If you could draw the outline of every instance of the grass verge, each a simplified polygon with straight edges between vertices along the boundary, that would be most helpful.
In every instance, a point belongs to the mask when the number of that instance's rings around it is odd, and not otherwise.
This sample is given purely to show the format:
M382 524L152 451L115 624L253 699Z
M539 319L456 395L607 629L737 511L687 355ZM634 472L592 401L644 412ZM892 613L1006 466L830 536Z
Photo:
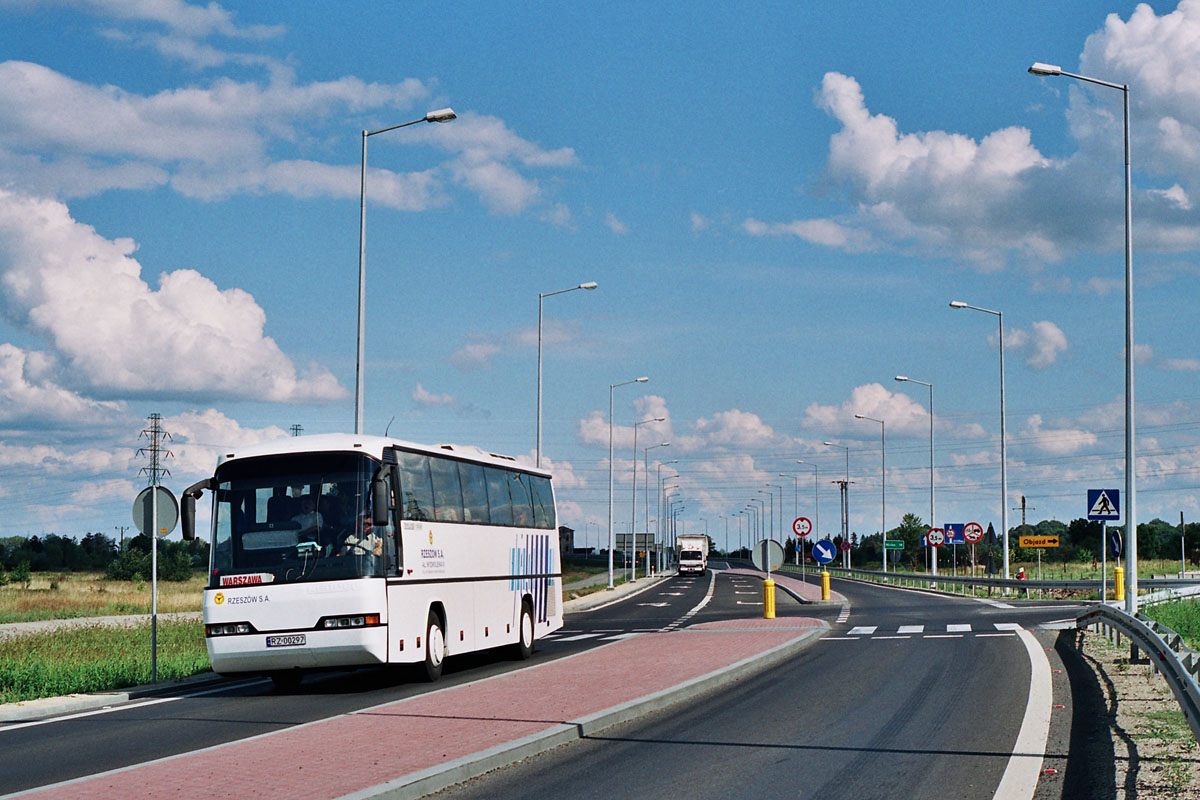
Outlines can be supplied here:
M1178 600L1145 607L1140 610L1147 616L1165 625L1178 633L1191 648L1200 650L1200 601L1192 600Z
M151 634L149 622L136 627L93 626L0 638L0 704L85 692L108 691L144 684L150 682ZM157 671L159 680L179 679L209 670L201 621L160 620L158 626L158 646Z

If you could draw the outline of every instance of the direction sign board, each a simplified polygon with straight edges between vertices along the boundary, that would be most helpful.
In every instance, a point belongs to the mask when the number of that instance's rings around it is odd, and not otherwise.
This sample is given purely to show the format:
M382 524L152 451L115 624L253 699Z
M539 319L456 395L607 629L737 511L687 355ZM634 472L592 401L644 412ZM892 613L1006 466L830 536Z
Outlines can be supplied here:
M904 550L904 544L903 540L897 539L888 539L884 544L884 548L887 550Z
M967 543L964 537L964 531L965 525L962 523L946 523L943 525L944 537L945 535L944 544L954 545Z
M1108 521L1120 519L1120 491L1116 489L1087 489L1087 504L1088 508L1087 517L1088 521Z
M818 540L813 545L811 549L811 554L814 560L821 564L828 564L834 560L836 553L836 549L833 543L828 540Z
M136 496L132 509L133 520L139 531L145 535L152 535L156 537L166 536L175 528L179 517L178 501L170 490L161 486L152 486L144 489ZM153 514L153 493L157 493L157 520Z
M1019 546L1025 548L1055 548L1059 547L1059 537L1055 535L1046 535L1042 536L1019 536Z
M966 541L973 544L982 540L984 533L982 526L976 522L970 522L965 525L963 531L963 535Z
M796 535L802 538L808 535L812 529L812 522L806 517L799 517L794 520L792 527L793 530Z
M935 547L940 547L945 541L945 532L940 528L933 528L928 531L926 538L930 546Z

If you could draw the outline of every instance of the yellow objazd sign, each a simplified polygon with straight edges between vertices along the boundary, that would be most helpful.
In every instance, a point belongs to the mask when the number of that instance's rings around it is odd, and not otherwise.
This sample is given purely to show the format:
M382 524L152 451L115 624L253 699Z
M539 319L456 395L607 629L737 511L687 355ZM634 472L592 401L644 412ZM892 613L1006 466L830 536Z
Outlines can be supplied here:
M1019 546L1023 548L1055 548L1059 547L1059 536L1019 536Z

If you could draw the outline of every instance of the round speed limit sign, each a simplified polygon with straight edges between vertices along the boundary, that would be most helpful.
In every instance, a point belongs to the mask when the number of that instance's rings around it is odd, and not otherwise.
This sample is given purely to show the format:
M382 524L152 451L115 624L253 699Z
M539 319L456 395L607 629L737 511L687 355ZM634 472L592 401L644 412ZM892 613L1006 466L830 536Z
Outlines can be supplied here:
M797 517L794 521L792 526L794 533L801 537L807 536L812 530L812 523L807 517Z
M944 530L940 528L931 528L927 534L927 541L930 546L935 547L939 547L943 545L945 540Z

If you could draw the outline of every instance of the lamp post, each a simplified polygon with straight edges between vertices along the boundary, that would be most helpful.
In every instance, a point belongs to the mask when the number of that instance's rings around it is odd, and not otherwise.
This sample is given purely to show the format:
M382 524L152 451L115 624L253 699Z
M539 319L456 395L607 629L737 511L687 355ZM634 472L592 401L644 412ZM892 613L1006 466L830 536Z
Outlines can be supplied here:
M649 514L648 491L649 472L648 467L648 450L660 447L666 447L671 444L668 442L663 442L643 449L644 463L644 498L645 532L649 536ZM651 550L654 548L647 547L647 555L646 573L649 577L651 573ZM656 509L656 524L658 511ZM657 534L655 539L657 543Z
M775 532L779 532L782 539L783 503L783 486L768 483L767 486L779 490L778 498L779 510L778 524L775 523L772 509L772 539Z
M448 122L456 118L455 112L449 108L428 112L423 118L375 130L363 130L361 142L359 263L356 369L355 409L355 433L361 435L363 431L364 401L364 352L365 330L365 182L367 158L367 138L372 136L423 122L438 123Z
M1000 376L1000 445L1001 467L1001 512L1003 555L1003 578L1008 579L1010 574L1007 490L1006 447L1005 371L1004 366L1004 333L1002 312L972 305L959 301L952 301L949 305L953 308L974 310L997 316L999 326Z
M1125 478L1126 588L1125 597L1127 614L1136 614L1138 606L1137 589L1137 533L1134 398L1134 365L1132 243L1131 157L1130 144L1130 95L1128 84L1117 84L1063 71L1060 66L1036 63L1027 70L1032 74L1040 76L1062 76L1119 90L1123 97L1124 139L1124 160L1125 164L1124 183L1125 319Z
M630 526L631 538L631 569L630 582L636 581L636 513L636 462L637 440L637 430L639 426L653 422L661 422L666 418L653 418L634 423L633 456L632 460L633 466L633 474L631 492L631 522Z
M935 488L934 467L934 423L933 384L903 376L896 376L895 380L899 382L911 382L926 386L929 390L930 434L930 517L929 528L937 527L935 520ZM930 546L932 569L932 575L938 575L938 558L937 554L938 548Z
M842 516L842 538L843 542L849 542L848 515L848 452L849 448L826 440L823 445L843 449L845 453L845 473L844 480L839 482L841 490ZM843 566L846 562L846 556L843 554Z
M854 414L856 419L876 422L881 425L881 532L883 547L882 559L883 563L883 570L886 574L887 551L886 544L887 539L886 534L886 468L885 453L886 449L885 424L883 420L873 418L860 414Z
M545 297L556 295L577 290L594 290L599 285L595 282L586 282L570 288L546 293L539 293L538 326L537 355L537 395L536 448L536 467L541 468L542 442L542 354L543 332L543 301Z
M615 541L613 522L613 390L617 387L637 383L643 383L649 381L648 377L642 377L610 385L609 432L609 487L608 510L609 554L609 576L607 588L611 591L614 587L614 581L613 552Z
M808 463L802 460L797 460L796 464L803 464L806 466L812 466L814 470L814 513L812 534L815 540L819 539L819 491L818 487L819 481L819 469L817 465ZM804 566L805 560L801 558L800 563L802 567L802 579L804 572Z
M663 477L661 472L663 464L677 464L679 460L674 458L673 460L658 464L658 493L657 497L658 511L657 515L658 519L658 537L662 545L660 552L660 572L665 571L666 567L666 536L667 532L664 527L664 519L665 515L664 510L665 500L663 486ZM673 476L668 476L668 479L680 476L677 474Z

